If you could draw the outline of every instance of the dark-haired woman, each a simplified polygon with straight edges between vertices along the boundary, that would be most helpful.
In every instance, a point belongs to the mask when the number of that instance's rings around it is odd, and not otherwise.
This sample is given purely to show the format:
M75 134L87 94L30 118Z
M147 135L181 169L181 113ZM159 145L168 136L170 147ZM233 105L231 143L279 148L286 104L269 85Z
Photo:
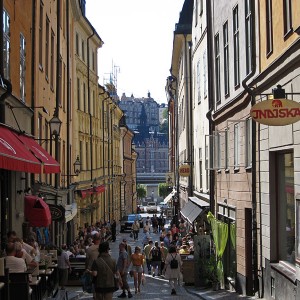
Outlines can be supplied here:
M171 245L169 249L169 251L165 260L165 265L163 271L165 278L169 280L169 283L171 287L171 294L176 296L175 283L177 283L180 278L182 263L180 255L178 254L175 246ZM177 266L178 267L174 268L174 264L171 262L174 258L177 262Z
M132 267L131 270L133 272L135 291L135 293L140 293L140 287L142 279L142 275L144 274L144 269L143 265L144 265L145 258L143 254L141 254L141 248L137 246L136 245L134 253L131 256Z
M110 256L109 251L110 250L108 242L104 242L99 245L99 255L97 259L93 263L91 271L88 270L92 275L96 277L95 284L95 289L94 300L111 300L113 296L113 293L115 290L114 278L116 277L120 278L120 274L117 270L116 261Z

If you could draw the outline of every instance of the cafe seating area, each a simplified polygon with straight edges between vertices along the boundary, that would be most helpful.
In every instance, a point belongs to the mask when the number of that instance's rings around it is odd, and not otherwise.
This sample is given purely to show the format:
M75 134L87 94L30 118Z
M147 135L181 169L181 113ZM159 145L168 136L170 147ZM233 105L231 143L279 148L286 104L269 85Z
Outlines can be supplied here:
M13 299L32 300L41 300L54 297L58 290L58 279L57 256L57 250L41 250L41 257L39 265L35 267L27 269L27 272L17 273L11 273L5 266L5 258L0 258L0 299L13 300Z

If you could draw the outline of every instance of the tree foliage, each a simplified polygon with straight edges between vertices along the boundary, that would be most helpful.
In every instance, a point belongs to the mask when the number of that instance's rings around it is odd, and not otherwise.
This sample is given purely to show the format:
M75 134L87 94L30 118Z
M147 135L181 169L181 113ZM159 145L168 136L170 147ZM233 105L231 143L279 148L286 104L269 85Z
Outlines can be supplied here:
M158 187L159 196L163 197L164 199L169 193L169 188L167 184L165 183L160 183Z
M138 184L137 187L137 196L139 199L147 197L146 196L146 192L147 194L146 187L144 185Z

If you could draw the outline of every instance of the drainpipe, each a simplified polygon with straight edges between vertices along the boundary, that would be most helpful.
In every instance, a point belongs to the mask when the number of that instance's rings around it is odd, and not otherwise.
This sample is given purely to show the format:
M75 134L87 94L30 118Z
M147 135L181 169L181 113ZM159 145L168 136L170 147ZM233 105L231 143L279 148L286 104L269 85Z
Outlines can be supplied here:
M190 91L189 110L189 124L190 134L189 132L190 139L189 137L190 145L189 153L190 159L189 157L190 167L190 177L189 192L189 196L193 196L194 184L193 180L194 180L193 176L194 168L194 144L193 123L193 114L192 110L193 104L193 96L192 75L192 41L188 42L189 46L189 87Z
M8 196L9 190L8 191L9 179L9 171L5 170L0 170L1 182L1 229L1 249L3 250L5 249L6 241L7 224L8 220L7 212L8 204L7 205L8 200ZM3 55L3 47L0 47L0 66L1 78L3 82L6 86L6 90L0 97L0 123L5 123L5 99L11 95L12 89L11 82L4 78ZM3 46L3 0L0 0L0 40Z
M212 22L213 14L212 16L211 0L206 0L207 19L207 65L211 65L211 68L207 68L208 76L208 100L209 110L206 116L208 120L209 124L209 136L213 135L215 129L215 125L212 117L212 113L214 109L214 104L215 100L214 93L214 83L213 70L214 66L213 53L213 39L209 37L213 37ZM214 170L209 169L209 188L210 206L210 210L214 215L215 211L215 202L214 193L215 177ZM212 147L209 147L209 157L212 158L213 156L213 151Z
M90 165L91 169L90 174L90 179L92 183L94 177L93 174L93 135L92 131L93 129L91 108L90 89L90 56L89 41L95 34L95 30L93 26L92 28L92 33L87 39L87 69L88 85L87 83L88 91L88 109L90 121Z
M252 270L253 290L253 294L259 290L258 277L258 256L257 225L257 207L256 182L257 178L256 173L257 169L256 162L256 122L252 119L252 137L251 135L252 143L252 150L251 148L252 156L252 264L253 268ZM251 71L242 82L242 85L251 97L251 106L255 105L255 92L247 84L248 79L252 77L255 73L256 69L256 54L255 31L255 5L254 1L250 1L251 5L252 25L251 39L252 47L252 66ZM260 296L263 298L264 288L262 283L262 290ZM262 265L262 254L261 256L261 267ZM260 237L262 240L261 233L261 229L260 232ZM262 271L262 277L263 273ZM263 281L263 276L262 280Z
M190 113L191 109L190 105L189 96L188 71L188 46L187 37L185 33L184 35L184 67L185 75L184 73L185 81L185 96L186 98L184 99L186 103L185 109L185 113L188 119L189 117L190 119ZM190 138L191 131L191 120L188 120L187 124L186 137L187 153L188 157L184 159L187 159L190 164L191 160L191 136ZM191 180L191 173L190 171L188 186L189 186L188 191L188 197L191 196L192 185Z

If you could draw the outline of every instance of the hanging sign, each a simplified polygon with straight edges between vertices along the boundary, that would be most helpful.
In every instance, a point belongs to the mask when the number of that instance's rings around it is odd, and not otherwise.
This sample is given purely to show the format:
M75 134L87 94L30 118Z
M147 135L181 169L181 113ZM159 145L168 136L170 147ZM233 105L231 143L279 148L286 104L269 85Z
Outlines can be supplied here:
M300 103L295 101L282 98L283 99L271 99L264 101L258 103L253 106L250 112L251 117L257 122L263 124L273 126L279 126L292 124L300 120Z
M179 168L179 175L183 177L188 177L190 174L190 165L186 164L182 165Z
M56 205L48 204L48 206L49 206L53 222L54 221L63 221L65 218L65 208L61 205Z

